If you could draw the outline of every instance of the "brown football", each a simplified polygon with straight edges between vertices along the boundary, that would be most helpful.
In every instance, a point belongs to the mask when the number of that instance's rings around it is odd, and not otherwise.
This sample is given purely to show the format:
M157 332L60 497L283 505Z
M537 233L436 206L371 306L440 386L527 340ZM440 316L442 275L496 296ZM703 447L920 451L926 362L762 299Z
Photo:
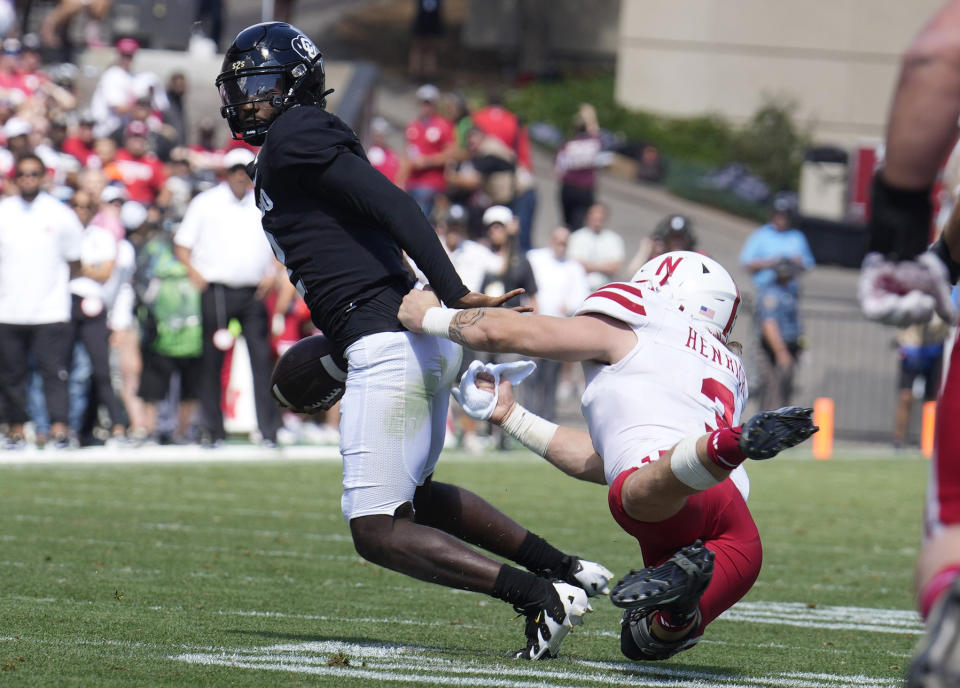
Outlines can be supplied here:
M273 371L271 381L271 392L281 406L297 413L316 413L327 410L341 398L345 389L347 363L335 354L331 342L324 336L319 334L304 338L293 345L279 358Z

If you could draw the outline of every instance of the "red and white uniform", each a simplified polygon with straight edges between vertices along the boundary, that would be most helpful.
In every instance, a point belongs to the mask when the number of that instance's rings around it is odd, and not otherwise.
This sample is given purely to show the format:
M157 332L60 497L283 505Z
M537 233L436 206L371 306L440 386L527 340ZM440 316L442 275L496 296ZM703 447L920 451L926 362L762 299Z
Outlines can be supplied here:
M633 520L623 509L621 494L624 481L633 472L654 461L684 438L701 435L715 428L737 426L749 392L741 359L697 321L687 315L646 281L608 284L589 296L576 312L605 314L629 325L637 337L637 344L624 358L612 365L583 362L586 385L582 398L582 408L596 452L603 458L611 513L619 525L639 542L646 567L662 564L678 549L699 539L716 554L714 575L700 603L701 623L699 631L748 592L759 573L762 556L759 535L746 504L750 483L742 465L730 473L730 479L690 497L678 513L664 521L649 523Z
M576 313L601 313L628 324L637 336L637 343L632 351L614 365L584 362L586 385L582 398L582 410L596 449L603 458L608 485L623 471L655 459L682 439L719 428L737 426L747 397L746 378L741 360L702 325L682 312L645 282L610 283L587 298Z

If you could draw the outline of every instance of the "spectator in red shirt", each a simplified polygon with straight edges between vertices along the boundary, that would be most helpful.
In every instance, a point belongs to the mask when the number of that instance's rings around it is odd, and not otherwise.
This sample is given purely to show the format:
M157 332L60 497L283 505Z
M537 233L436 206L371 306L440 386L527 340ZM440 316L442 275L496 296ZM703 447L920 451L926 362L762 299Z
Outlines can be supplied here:
M63 151L75 157L83 167L88 167L90 158L94 155L94 143L95 139L93 127L96 121L88 109L81 113L71 134L63 141Z
M371 123L371 141L366 151L368 159L373 167L395 184L402 187L405 175L405 171L401 169L401 159L393 149L388 145L387 138L390 131L390 124L381 117L375 117Z
M416 96L419 103L419 116L406 126L405 135L407 145L406 154L409 171L406 181L406 189L414 197L424 214L429 217L432 212L436 194L445 192L446 184L444 172L445 164L456 156L457 150L456 138L451 123L437 113L436 107L439 96L439 90L431 84L426 84L417 89Z
M156 203L165 206L167 198L159 198L165 191L166 172L163 164L155 155L147 150L147 138L150 128L144 123L135 119L128 125L125 131L124 147L117 151L115 163L119 179L125 186L130 200L149 205Z
M515 196L510 205L513 209L519 225L518 241L523 252L532 249L532 231L537 199L532 166L529 136L526 128L517 115L503 106L502 95L498 92L490 92L487 97L488 105L474 112L472 118L474 125L486 135L495 137L508 146L516 156Z

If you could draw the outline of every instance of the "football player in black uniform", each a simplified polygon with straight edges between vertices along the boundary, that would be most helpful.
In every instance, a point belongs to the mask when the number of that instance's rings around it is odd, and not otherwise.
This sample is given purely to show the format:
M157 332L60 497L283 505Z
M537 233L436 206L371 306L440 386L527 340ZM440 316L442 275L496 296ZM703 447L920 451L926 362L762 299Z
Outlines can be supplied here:
M370 561L425 581L488 594L512 604L526 615L527 644L516 656L533 660L555 654L562 639L588 608L587 595L605 592L611 573L600 565L562 553L467 490L431 479L444 439L449 393L459 370L461 348L448 340L406 332L397 319L399 304L414 283L405 267L402 250L411 255L443 302L461 308L498 306L521 290L496 298L468 291L456 273L433 230L413 199L371 167L353 130L325 109L325 78L320 52L305 34L286 23L272 22L250 26L238 35L226 53L216 84L233 137L262 147L250 171L268 240L310 309L314 323L333 341L349 367L341 410L341 450L344 470L342 508L359 555ZM469 548L467 542L514 561L529 571L502 564Z

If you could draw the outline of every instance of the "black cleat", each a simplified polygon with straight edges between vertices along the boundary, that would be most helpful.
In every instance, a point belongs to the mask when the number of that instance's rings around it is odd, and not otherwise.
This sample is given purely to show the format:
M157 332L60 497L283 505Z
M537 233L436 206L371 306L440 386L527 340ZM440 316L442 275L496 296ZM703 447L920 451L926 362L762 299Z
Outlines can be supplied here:
M621 652L629 659L636 661L658 661L667 659L694 646L700 639L699 630L700 620L699 611L695 617L695 622L687 635L677 640L669 641L658 638L651 630L651 615L637 609L628 609L624 612L621 622Z
M615 606L647 612L656 609L680 609L688 613L696 611L700 599L712 577L715 554L698 540L691 545L681 548L666 562L658 566L632 571L617 583L609 597Z
M785 449L795 446L811 436L819 430L818 426L813 425L811 418L814 409L795 406L787 406L771 411L765 411L755 415L743 424L738 444L744 456L757 460L769 459Z
M936 606L927 623L927 629L907 673L906 688L951 688L960 685L960 577L958 577Z

